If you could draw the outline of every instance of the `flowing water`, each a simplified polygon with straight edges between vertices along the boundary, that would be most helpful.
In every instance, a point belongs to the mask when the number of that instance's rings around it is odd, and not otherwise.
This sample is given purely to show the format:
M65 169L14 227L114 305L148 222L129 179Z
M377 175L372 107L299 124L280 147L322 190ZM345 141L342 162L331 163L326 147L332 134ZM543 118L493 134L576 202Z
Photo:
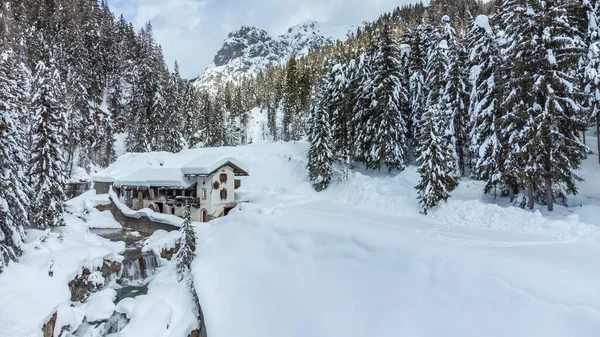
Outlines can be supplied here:
M124 258L122 263L122 267L118 276L105 286L115 289L117 296L115 300L115 304L126 298L134 298L137 296L147 294L148 290L147 285L151 277L161 265L161 261L159 257L153 253L142 253L141 248L144 237L138 233L124 229L122 230L94 230L95 233L113 241L125 241L127 246L126 250L122 254ZM85 337L118 336L118 332L128 324L129 320L125 315L115 311L108 320L97 322L90 322L84 321L73 335L77 337Z

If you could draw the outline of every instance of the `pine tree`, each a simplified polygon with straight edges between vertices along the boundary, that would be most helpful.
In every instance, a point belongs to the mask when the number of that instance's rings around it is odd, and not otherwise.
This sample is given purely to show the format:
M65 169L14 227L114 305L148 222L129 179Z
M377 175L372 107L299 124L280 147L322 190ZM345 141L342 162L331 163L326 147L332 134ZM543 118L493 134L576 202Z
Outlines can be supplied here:
M587 20L588 24L587 31L587 39L588 49L586 62L584 71L587 79L586 91L590 96L590 119L595 125L597 135L600 135L600 3L595 0L585 0L584 3L587 15ZM597 136L597 148L600 149L600 136ZM600 155L599 162L600 164Z
M29 190L28 183L24 170L26 166L25 147L24 141L26 135L21 119L23 115L28 115L29 94L26 90L26 77L24 73L24 65L19 62L8 41L0 39L0 43L5 49L0 55L0 274L9 261L17 261L22 252L22 247L25 237L23 227L29 225L27 210L29 202L28 194ZM7 23L3 17L3 12L0 7L0 34Z
M184 85L184 90L182 100L182 110L185 120L185 125L183 131L183 136L185 140L185 146L189 148L193 147L198 142L195 137L201 128L200 124L201 118L201 110L204 110L199 93L190 81L188 83Z
M32 106L35 111L33 121L36 132L32 149L32 156L30 164L29 177L33 187L33 191L31 211L31 224L39 228L54 227L64 225L63 212L63 203L66 199L63 189L65 182L63 148L65 144L65 127L66 123L65 110L63 102L63 86L58 73L51 60L48 67L42 62L38 63L32 87L33 92L32 99Z
M476 18L467 35L470 53L469 57L471 66L470 71L472 89L470 94L469 109L470 122L472 126L470 136L470 151L474 157L473 161L472 174L474 178L486 181L485 192L487 193L501 182L503 167L502 163L504 159L502 129L501 121L503 111L500 107L501 94L500 89L500 68L502 63L499 47L487 16L481 15Z
M445 91L447 83L447 71L449 67L448 48L448 41L441 39L438 36L429 50L427 57L427 65L425 71L425 86L427 94L425 102L425 109L428 110L433 107L442 110L445 103Z
M183 122L185 121L183 109L183 101L184 85L179 72L179 68L177 62L175 62L174 69L171 73L168 78L165 95L165 110L163 114L165 117L162 129L161 130L163 134L161 138L163 143L161 144L163 149L170 152L177 152L181 151L183 142L183 129L185 125Z
M418 198L423 209L422 213L425 214L432 208L439 204L440 201L445 201L450 196L450 192L457 186L458 182L455 176L455 170L453 152L451 148L443 136L443 131L447 127L444 122L445 118L436 106L431 106L423 116L421 123L418 152L421 154L418 159L419 167L417 171L420 176L420 180L416 188L418 192Z
M427 89L425 84L426 78L426 71L429 51L433 42L432 39L435 37L432 26L427 24L419 24L416 28L408 30L403 40L410 46L410 53L408 61L408 68L410 76L409 81L410 107L410 115L409 132L415 143L418 138L418 127L421 115L424 113L427 95Z
M181 235L179 241L180 247L177 254L176 263L177 263L176 268L178 275L178 281L180 282L191 272L191 265L195 257L196 241L194 228L191 222L191 201L186 198L184 207L183 216L184 220L180 228Z
M449 139L456 154L456 171L459 176L464 175L466 163L466 148L468 143L469 127L468 107L469 103L469 91L467 57L466 50L461 41L455 41L450 45L449 56L449 67L446 73L445 104L445 113L449 121L446 134Z
M351 82L348 87L351 101L350 105L353 105L351 126L352 124L351 134L353 141L353 147L354 151L353 156L354 160L365 163L368 161L367 156L370 146L367 129L369 118L368 110L375 99L374 94L371 89L371 70L368 57L364 52L356 59Z
M136 63L133 67L132 76L131 92L127 106L129 119L126 125L127 136L126 141L126 148L128 152L144 152L150 150L155 136L155 128L162 121L152 121L153 116L156 116L157 98L159 87L159 79L161 79L161 71L165 67L157 68L158 64L157 48L152 33L152 27L149 22L140 32L138 40Z
M511 130L509 147L514 153L512 165L516 170L521 183L529 189L529 207L533 209L533 197L537 189L543 189L548 210L553 210L554 195L553 190L558 187L571 194L578 193L574 182L580 179L572 171L578 168L585 153L585 148L578 136L581 131L585 129L585 123L581 116L584 109L581 103L582 97L577 79L572 74L584 50L582 35L574 26L570 25L566 12L567 0L545 1L531 0L525 2L525 6L517 2L508 1L503 5L502 19L512 18L506 29L507 41L512 42L507 49L507 56L510 63L510 86L519 85L522 91L508 99L511 118L516 119L513 125L523 126Z
M359 138L368 143L368 149L365 155L365 163L368 168L380 169L383 163L390 170L403 170L408 159L407 126L408 88L401 87L402 67L399 43L388 25L384 25L377 37L377 44L371 52L371 75L372 79L368 90L373 94L374 100L365 112L368 116L365 130L363 134L359 134Z
M283 140L286 141L299 140L303 134L299 123L301 116L301 105L299 85L300 76L296 59L292 55L287 64L285 83L285 90L283 108Z
M319 101L313 108L312 114L314 119L310 141L311 143L308 154L308 164L309 176L314 188L317 192L322 191L328 187L331 182L333 175L332 165L334 160L334 156L332 150L332 142L329 110L323 105L328 104L324 101Z
M348 166L350 159L351 146L350 133L350 121L352 117L352 112L347 90L348 83L345 72L346 72L344 65L340 64L335 64L330 69L323 79L319 89L319 93L314 99L319 101L314 104L319 104L324 109L330 113L330 120L332 148L336 161ZM318 122L317 116L313 116L314 122ZM313 108L313 115L317 110Z

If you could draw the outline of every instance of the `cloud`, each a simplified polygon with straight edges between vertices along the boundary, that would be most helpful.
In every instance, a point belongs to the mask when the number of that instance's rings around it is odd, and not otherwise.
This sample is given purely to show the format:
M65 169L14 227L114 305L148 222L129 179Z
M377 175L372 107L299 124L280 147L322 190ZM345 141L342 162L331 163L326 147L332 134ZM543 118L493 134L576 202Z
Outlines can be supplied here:
M148 21L152 22L156 39L163 49L166 61L171 67L177 59L183 76L189 78L199 76L209 64L229 32L238 28L242 25L251 25L264 29L274 36L282 34L290 27L308 20L325 22L335 25L357 25L364 21L369 21L403 3L417 2L412 0L251 0L107 0L117 16L121 13L139 29Z

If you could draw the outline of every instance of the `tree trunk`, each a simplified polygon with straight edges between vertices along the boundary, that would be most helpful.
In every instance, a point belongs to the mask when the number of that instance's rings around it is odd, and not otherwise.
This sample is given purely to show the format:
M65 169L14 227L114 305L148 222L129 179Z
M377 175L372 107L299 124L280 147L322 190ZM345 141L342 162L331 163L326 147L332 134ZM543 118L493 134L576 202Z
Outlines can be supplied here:
M498 198L497 197L496 190L496 184L494 184L494 199Z
M533 184L531 184L528 189L528 207L529 209L533 209L534 207L534 188Z
M600 116L597 116L596 119L596 127L597 145L597 151L599 155L598 154L599 165L600 163Z
M582 132L582 140L584 145L587 145L586 140L586 132L584 129Z
M509 194L509 199L511 203L514 201L515 196L514 189L509 184L508 188Z
M548 208L548 211L553 211L553 201L552 186L552 182L551 177L546 177L545 180L546 196L546 200Z

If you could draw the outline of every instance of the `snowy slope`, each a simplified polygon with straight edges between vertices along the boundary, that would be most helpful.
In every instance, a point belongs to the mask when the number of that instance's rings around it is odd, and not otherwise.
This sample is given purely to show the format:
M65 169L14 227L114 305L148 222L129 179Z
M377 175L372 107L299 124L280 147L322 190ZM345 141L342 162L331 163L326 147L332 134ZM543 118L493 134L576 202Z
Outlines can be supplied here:
M351 26L339 27L313 21L306 22L289 28L287 32L277 37L272 37L265 31L255 27L243 26L238 30L230 33L215 56L213 63L209 65L201 77L196 80L195 85L206 90L214 89L216 84L237 79L242 75L254 75L271 65L286 62L293 55L299 57L305 56L311 50L319 49L326 45L334 44L338 40L344 41L350 32L356 29Z
M65 215L66 226L46 233L40 230L32 229L27 231L28 241L19 263L10 265L0 276L0 337L42 337L42 327L57 309L69 311L71 294L67 284L80 273L83 268L93 269L101 267L104 260L121 262L122 256L117 255L125 249L124 242L111 242L89 232L88 228L91 223L115 222L113 218L107 219L105 214L97 211L89 213L88 223L69 213ZM82 198L69 203L70 208L82 215L76 208L83 205ZM104 203L108 200L89 198L89 206ZM91 300L90 312L101 313ZM97 305L107 302L98 297ZM39 241L42 236L48 237L44 242ZM84 315L80 315L78 325ZM50 277L49 270L53 272ZM112 304L111 298L108 304Z
M479 182L464 180L449 203L424 216L419 214L414 186L418 178L414 166L395 176L374 172L356 172L345 185L335 185L323 193L315 193L307 182L305 166L306 144L265 144L234 148L193 150L198 151L223 151L244 161L254 173L243 182L241 190L252 202L241 205L228 216L197 226L198 248L194 265L195 285L204 311L209 336L462 336L596 336L600 328L600 270L596 267L600 249L600 219L586 215L598 206L598 184L593 179L600 169L595 154L587 161L581 173L589 182L580 184L581 192L569 208L559 207L556 213L547 214L540 209L532 212L509 206L504 199L495 200L483 195Z
M258 139L252 146L193 149L174 154L125 155L119 160L136 165L176 166L194 157L232 156L247 165L251 174L236 192L251 202L241 204L227 216L207 223L196 223L197 249L193 269L194 283L211 337L251 336L317 336L530 337L596 337L600 328L600 272L597 261L600 254L600 189L598 155L590 155L578 173L587 180L579 185L581 194L570 198L569 207L558 206L552 214L539 207L532 212L511 206L506 200L483 195L481 183L464 178L448 203L432 210L428 216L420 215L414 187L419 177L412 165L399 175L357 170L345 184L336 183L324 192L315 193L307 179L306 162L307 143L263 143ZM41 326L55 310L76 310L69 307L67 283L83 267L97 266L104 259L116 259L125 246L98 238L85 229L95 222L112 222L100 212L90 212L87 224L69 214L62 244L54 231L45 243L39 244L40 231L31 230L24 258L0 275L0 337L39 336ZM149 283L149 293L120 303L116 308L132 319L119 336L184 337L197 326L195 311L184 282L176 282L174 260L165 264ZM114 292L109 289L96 295L84 309L88 315L106 317L113 308ZM70 211L81 216L84 208L107 202L107 197L89 193L68 202ZM159 231L148 242L144 250L153 251L173 247L178 233ZM262 111L253 110L254 138L261 138ZM53 259L54 277L46 274ZM587 138L596 154L595 137Z

